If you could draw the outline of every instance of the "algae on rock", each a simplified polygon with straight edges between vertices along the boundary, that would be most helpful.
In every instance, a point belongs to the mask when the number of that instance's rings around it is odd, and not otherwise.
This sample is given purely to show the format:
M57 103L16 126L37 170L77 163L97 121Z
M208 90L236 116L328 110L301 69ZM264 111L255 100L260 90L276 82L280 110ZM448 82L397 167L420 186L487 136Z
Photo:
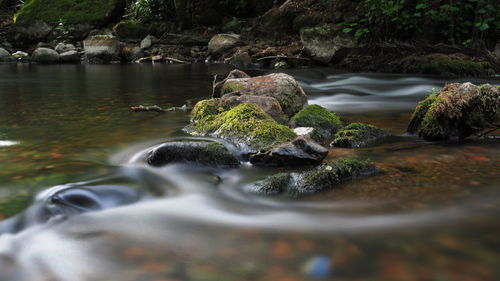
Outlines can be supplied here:
M205 105L195 106L193 113L193 122L185 129L189 132L194 135L212 136L224 139L232 143L247 153L256 152L269 149L276 145L291 141L297 136L290 128L279 124L269 115L263 111L260 107L252 103L243 103L227 111L216 114L214 113L218 110L206 105L210 103L205 101Z
M330 112L326 109L318 105L309 105L300 111L296 114L290 119L290 123L293 128L300 127L311 127L315 129L326 138L330 137L337 132L337 130L341 127L341 123L340 118L336 115Z
M255 192L262 194L282 194L297 195L318 192L334 188L343 182L363 176L369 176L378 173L380 170L374 165L372 161L368 159L362 160L355 158L341 159L330 163L326 163L314 170L300 173L282 173L271 176L257 183Z
M441 90L419 103L411 119L407 131L416 134L420 137L430 141L445 140L455 137L462 139L466 138L475 133L480 132L487 128L498 127L498 123L500 119L500 86L494 86L487 84L477 86L470 83L454 83L447 85Z
M379 128L369 124L359 123L352 123L339 130L335 136L335 138L331 144L332 147L336 147L357 148L366 146L375 141L389 134L387 132Z

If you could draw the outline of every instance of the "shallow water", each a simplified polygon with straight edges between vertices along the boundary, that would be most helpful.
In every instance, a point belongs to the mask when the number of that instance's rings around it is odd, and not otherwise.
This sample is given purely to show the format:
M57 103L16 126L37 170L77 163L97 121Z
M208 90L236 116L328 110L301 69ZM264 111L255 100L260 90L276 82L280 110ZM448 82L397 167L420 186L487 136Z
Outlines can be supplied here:
M223 76L229 69L226 65L43 66L13 65L0 66L0 213L5 217L18 213L30 202L33 195L51 186L69 184L121 184L135 188L154 197L139 203L74 216L61 223L53 222L33 226L20 233L0 235L0 280L180 280L282 280L500 280L500 241L497 217L500 213L499 142L494 140L457 143L430 143L403 135L410 116L416 104L431 90L450 82L471 80L401 75L369 74L339 74L326 69L290 70L302 84L312 103L322 105L339 114L344 121L362 121L380 126L397 136L377 146L357 150L335 149L328 156L333 159L354 154L371 158L384 170L383 174L346 183L333 190L301 198L278 198L250 195L247 191L253 182L284 169L263 169L244 165L239 169L214 169L176 165L151 169L137 160L141 151L166 140L187 137L181 130L189 121L189 112L153 113L133 113L128 107L139 105L180 106L210 96L213 75ZM472 79L476 83L498 83L500 79Z

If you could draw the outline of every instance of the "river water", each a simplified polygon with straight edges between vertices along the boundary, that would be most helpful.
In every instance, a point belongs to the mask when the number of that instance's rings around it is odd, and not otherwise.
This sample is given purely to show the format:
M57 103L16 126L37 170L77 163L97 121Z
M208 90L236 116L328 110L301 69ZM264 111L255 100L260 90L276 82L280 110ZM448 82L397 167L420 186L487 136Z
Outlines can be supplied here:
M237 169L220 169L173 165L151 169L136 159L141 151L167 140L187 137L181 130L189 121L189 112L178 111L160 114L150 112L134 113L129 107L139 105L182 106L210 96L214 74L223 77L231 69L226 65L115 65L105 66L71 65L44 66L28 65L0 65L0 220L22 213L36 195L53 186L123 185L142 193L144 199L136 203L75 216L65 220L32 225L17 234L0 234L0 280L125 281L212 281L392 280L500 280L500 207L499 142L494 139L453 143L429 143L403 134L415 105L432 90L450 82L499 83L499 78L482 79L429 77L405 75L338 73L328 69L288 70L301 83L309 98L309 103L319 104L340 115L344 122L367 122L384 128L396 136L376 146L357 150L333 149L328 157L332 159L353 155L371 158L384 172L379 175L346 183L333 190L298 198L270 197L248 194L252 182L286 169L256 168L246 164Z

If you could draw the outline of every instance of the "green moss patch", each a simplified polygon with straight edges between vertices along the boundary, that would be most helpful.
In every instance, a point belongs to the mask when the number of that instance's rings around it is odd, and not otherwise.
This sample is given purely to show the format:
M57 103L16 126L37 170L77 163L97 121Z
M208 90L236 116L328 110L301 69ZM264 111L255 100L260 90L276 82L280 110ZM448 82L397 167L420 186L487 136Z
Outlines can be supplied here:
M56 24L61 22L65 24L70 24L87 23L91 24L96 23L102 23L112 15L113 13L125 1L119 0L28 0L14 16L14 22L18 24L30 24L40 20L50 24Z
M359 177L373 175L380 171L371 160L367 159L362 160L355 158L341 159L321 166L316 170L299 173L281 173L268 177L256 184L256 192L262 194L269 194L273 195L280 194L286 194L294 196L302 194L317 192L330 189L337 187L341 183Z
M139 39L143 39L144 37L148 35L149 30L148 27L141 22L137 20L124 20L116 24L113 28L113 32L121 38Z
M214 99L209 99L203 100L197 103L194 107L191 113L191 120L195 122L208 116L215 115L216 115L226 110L222 107L220 98L216 98Z
M413 115L408 128L408 132L415 133L420 137L431 141L444 140L454 137L462 139L466 138L485 129L495 127L499 120L500 110L500 87L487 84L479 86L474 85L470 83L456 84L447 84L442 90L437 93L430 96L418 105Z
M289 128L279 124L259 107L251 103L244 103L229 110L216 115L212 114L205 114L205 117L199 119L190 126L187 130L197 135L210 135L232 141L237 143L241 142L250 147L256 150L266 150L278 144L288 142L294 139L297 135ZM213 109L207 109L207 112L214 113Z
M346 126L339 130L335 136L335 138L331 144L331 146L336 147L345 147L349 148L356 147L361 147L366 146L380 138L389 134L381 129L369 124L359 123L353 123Z
M336 115L330 112L326 109L318 105L309 105L300 111L291 118L290 123L293 127L313 127L321 134L328 137L335 133L341 126L340 118Z

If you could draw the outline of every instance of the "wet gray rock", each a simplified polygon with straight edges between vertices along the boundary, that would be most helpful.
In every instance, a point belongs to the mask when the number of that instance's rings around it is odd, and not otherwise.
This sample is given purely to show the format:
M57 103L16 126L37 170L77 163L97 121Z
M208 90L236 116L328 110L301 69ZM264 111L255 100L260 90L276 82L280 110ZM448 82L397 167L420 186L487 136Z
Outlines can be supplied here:
M60 54L60 57L61 61L70 63L71 62L80 62L80 57L79 53L75 50L69 50L71 51L64 52Z
M143 49L147 49L151 47L156 39L155 37L151 35L147 35L141 42L140 44L140 48Z
M288 143L282 144L268 151L250 155L250 163L257 166L289 166L312 165L321 163L328 153L328 150L308 137L300 136Z
M57 52L60 54L70 51L72 51L76 50L76 47L72 44L66 44L62 42L56 45L55 50Z
M218 58L220 57L225 53L236 47L239 43L240 41L239 36L231 34L217 34L211 38L208 44L208 48L209 54L213 56L214 58Z
M175 141L161 144L151 149L147 154L147 163L152 166L160 166L172 163L194 163L200 165L216 167L238 167L240 164L239 160L223 145L217 142L195 141Z
M314 59L324 63L328 63L343 50L354 48L357 44L355 38L342 32L341 27L329 25L319 26L320 27L306 28L302 29L300 33L301 41L307 51L311 54Z
M40 63L44 64L55 63L59 62L60 58L59 54L54 50L53 49L45 48L38 48L32 53L31 60L34 62Z
M2 48L0 48L0 62L10 62L15 60L13 56L6 50Z
M109 63L113 61L120 61L120 43L118 39L114 36L102 35L95 35L87 38L84 42L84 49L87 61L90 63Z

